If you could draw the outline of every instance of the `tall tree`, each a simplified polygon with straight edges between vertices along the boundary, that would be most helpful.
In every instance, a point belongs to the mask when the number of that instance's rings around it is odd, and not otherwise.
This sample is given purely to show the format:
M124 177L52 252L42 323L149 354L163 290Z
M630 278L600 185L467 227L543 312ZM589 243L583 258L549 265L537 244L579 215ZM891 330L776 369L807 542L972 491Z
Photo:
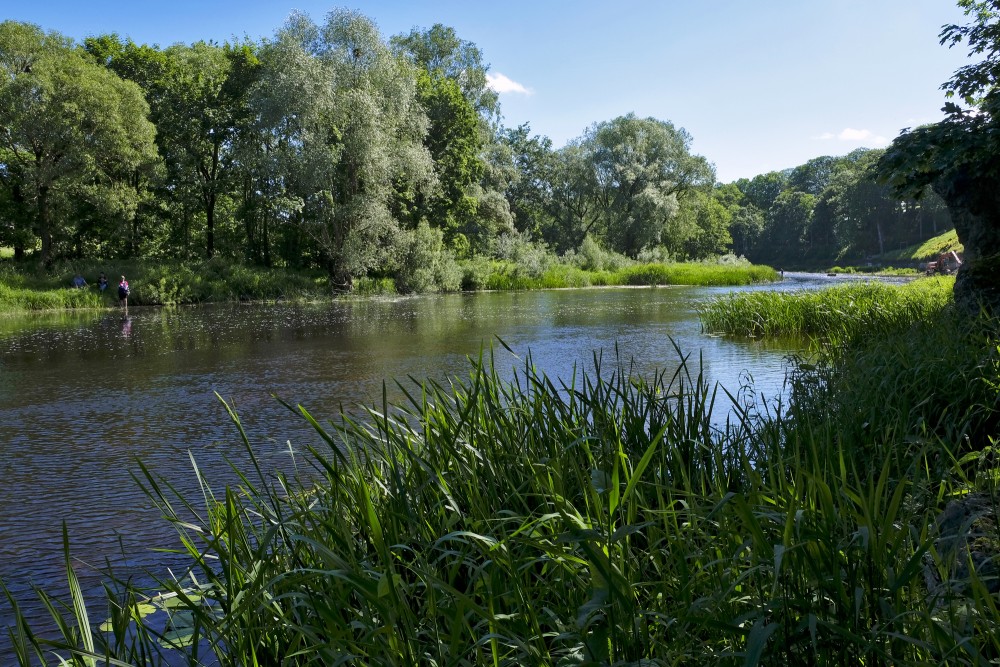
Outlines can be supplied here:
M964 25L945 25L940 34L941 43L951 46L966 43L971 56L986 56L981 61L959 68L942 87L950 100L958 99L962 104L950 101L945 104L945 119L938 123L905 131L892 142L881 162L880 175L901 196L916 197L929 185L948 205L959 239L965 246L965 261L958 273L955 285L955 300L973 312L982 307L994 313L1000 312L1000 88L1000 0L959 0L958 4L972 20Z
M205 255L211 257L215 254L218 205L221 199L231 197L236 185L233 181L233 153L237 136L246 122L247 95L254 76L248 72L256 66L256 58L247 47L222 47L200 41L190 46L174 45L165 50L171 65L159 83L162 87L157 96L161 103L157 111L157 124L162 137L160 144L175 183L190 190L196 196L205 217Z
M529 124L522 124L516 128L503 130L502 139L508 150L511 177L507 181L505 193L517 231L527 233L534 239L542 239L553 224L551 179L554 162L552 143L548 137L537 135L532 136Z
M167 186L161 194L172 199L182 223L179 245L187 248L192 218L197 214L204 224L204 253L210 257L216 253L216 241L220 204L237 198L240 184L235 174L237 166L234 154L239 135L247 130L250 122L248 96L259 70L254 45L248 43L219 45L202 41L191 45L176 44L165 49L123 41L115 35L104 35L86 40L87 51L99 62L142 87L151 106L151 117L157 128L157 142L167 168Z
M10 21L0 22L0 131L7 176L17 190L17 199L31 210L35 233L41 244L41 261L51 261L57 241L73 236L65 212L71 203L82 198L110 213L128 214L137 204L122 185L133 170L155 160L154 127L147 119L148 107L139 88L94 63L65 38L55 33L44 33L36 26Z
M710 187L714 182L714 169L705 158L690 153L691 136L683 129L677 129L671 123L652 118L641 119L631 114L592 126L585 134L581 144L592 173L590 197L594 203L592 217L588 222L586 232L594 233L609 247L633 257L643 248L665 242L668 224L678 211L678 199L694 189Z
M401 189L425 187L433 178L432 162L423 142L428 122L416 98L416 73L409 63L391 52L372 22L358 13L335 10L320 27L303 15L294 15L265 54L265 73L257 102L274 135L286 191L299 202L289 216L313 241L335 287L350 289L354 278L388 261L399 227L391 212L394 198Z
M497 93L489 87L487 77L488 65L484 63L481 50L472 42L460 39L453 28L438 23L426 30L413 29L408 35L396 35L391 41L393 47L408 55L417 66L431 73L436 73L458 83L463 95L486 120L493 122L499 117L499 105Z
M511 230L512 218L495 176L496 171L489 159L495 152L499 107L497 94L489 87L481 51L472 42L461 40L452 28L437 24L426 30L413 29L408 35L393 36L392 46L418 68L418 99L428 117L429 127L424 143L434 160L438 186L430 192L416 194L412 215L414 219L426 218L430 224L444 229L446 240L453 243L459 235L472 241L472 246L483 249L496 234Z

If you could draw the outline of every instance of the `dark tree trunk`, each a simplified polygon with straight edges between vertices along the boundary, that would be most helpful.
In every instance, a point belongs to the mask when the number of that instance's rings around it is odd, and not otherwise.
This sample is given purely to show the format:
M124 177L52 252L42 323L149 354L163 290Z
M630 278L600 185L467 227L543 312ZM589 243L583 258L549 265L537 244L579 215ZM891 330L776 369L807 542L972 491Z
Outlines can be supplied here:
M983 311L992 315L1000 314L1000 191L993 179L978 177L967 168L962 168L934 183L934 190L943 198L949 209L958 238L964 247L964 261L957 274L954 291L956 304L973 315Z
M215 198L213 193L206 208L206 256L210 259L215 255L214 241L214 230Z
M41 262L48 266L52 259L52 238L48 194L49 188L45 186L38 187L38 208L37 219L39 236L41 240Z

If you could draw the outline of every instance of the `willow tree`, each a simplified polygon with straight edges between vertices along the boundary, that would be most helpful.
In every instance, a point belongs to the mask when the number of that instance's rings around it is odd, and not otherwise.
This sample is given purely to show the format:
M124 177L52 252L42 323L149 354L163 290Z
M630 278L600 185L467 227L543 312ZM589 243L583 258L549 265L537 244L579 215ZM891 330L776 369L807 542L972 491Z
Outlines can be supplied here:
M288 205L288 217L312 239L335 287L350 289L354 279L387 260L399 227L390 207L399 187L424 187L433 180L432 160L422 142L427 129L427 120L416 99L416 74L410 63L391 52L372 22L356 12L333 11L322 25L317 25L303 15L295 15L262 52L264 71L255 103L262 109L261 120L269 125L278 147L276 162L282 170Z
M694 189L712 187L715 177L714 170L704 157L690 153L691 136L682 128L675 128L671 122L628 115L592 126L585 134L579 145L590 172L589 177L580 184L588 190L585 194L590 203L584 230L602 239L607 246L632 257L645 247L662 244L677 247L687 241L687 232L697 233L697 230L671 226L679 210L681 198Z
M155 129L147 118L149 110L140 88L93 62L73 46L70 40L56 33L45 33L35 25L6 21L0 24L0 140L3 144L2 159L9 187L17 189L15 199L33 222L33 236L40 241L40 260L48 263L54 256L57 241L70 239L76 232L72 213L82 200L104 215L127 218L138 203L127 183L128 175L140 165L157 160L154 142Z

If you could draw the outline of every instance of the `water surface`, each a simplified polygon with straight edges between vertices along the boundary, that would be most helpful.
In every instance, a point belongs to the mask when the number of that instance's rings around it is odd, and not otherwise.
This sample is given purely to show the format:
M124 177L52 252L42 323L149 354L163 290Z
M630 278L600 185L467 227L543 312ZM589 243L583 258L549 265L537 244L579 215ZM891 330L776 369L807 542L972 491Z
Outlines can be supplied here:
M696 363L700 356L708 377L735 392L749 373L761 395L775 397L781 393L789 347L703 335L694 310L697 303L729 290L718 288L666 288L564 290L353 300L320 305L234 304L200 307L80 313L0 319L0 543L0 577L23 600L33 583L55 590L63 589L62 522L67 524L80 576L91 591L98 585L100 568L110 562L125 573L182 564L151 549L177 546L172 530L157 514L133 480L137 458L190 494L198 491L190 456L216 485L236 481L229 462L243 468L249 459L216 393L236 408L266 471L291 468L292 452L320 442L303 420L280 405L274 396L302 405L322 421L381 401L384 386L391 400L402 396L392 380L467 377L470 367L468 359L493 350L499 369L512 372L530 354L536 368L561 379L592 367L595 353L603 354L605 365L634 359L639 373L677 367L675 344ZM823 280L789 276L782 288L811 287ZM7 625L9 613L0 605L0 621Z

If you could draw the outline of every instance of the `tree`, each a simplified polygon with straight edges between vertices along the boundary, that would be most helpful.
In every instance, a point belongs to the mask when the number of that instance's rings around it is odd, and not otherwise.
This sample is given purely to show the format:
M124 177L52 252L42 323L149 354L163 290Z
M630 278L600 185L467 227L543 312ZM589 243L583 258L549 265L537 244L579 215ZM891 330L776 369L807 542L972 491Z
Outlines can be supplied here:
M609 121L596 124L585 133L581 145L591 172L587 184L590 189L589 198L593 203L591 218L585 223L584 232L594 234L613 250L635 257L642 248L674 240L666 238L668 224L679 210L679 199L695 189L709 187L714 183L714 170L705 158L689 153L691 137L685 130L675 128L671 123L652 118L639 119L633 113Z
M1000 0L959 0L958 4L973 21L964 25L945 25L940 34L940 42L951 47L966 42L971 56L987 55L980 62L961 67L942 87L948 99L958 98L963 104L949 101L944 105L945 119L938 123L904 131L888 148L879 166L880 177L902 197L917 197L929 186L945 201L951 214L958 237L965 247L965 261L958 273L955 285L955 301L972 312L983 308L992 313L1000 313L1000 88Z
M423 143L428 121L416 99L416 72L407 61L391 52L370 20L354 12L334 11L320 27L302 15L294 15L263 55L266 69L255 102L273 143L288 206L286 217L311 238L334 286L350 290L353 279L386 262L398 234L398 224L392 213L393 201L400 191L428 187L433 180L433 163Z
M728 205L732 193L724 186L710 192L696 191L690 195L688 205L684 208L689 209L692 222L692 229L681 245L683 253L674 252L674 256L682 256L692 259L703 259L725 253L732 242L732 238L729 231L733 216L733 207Z
M816 199L814 195L794 190L784 190L775 200L767 213L764 238L768 246L766 252L768 256L776 258L801 256L810 224Z
M761 211L767 211L781 192L786 188L788 178L780 172L770 172L756 176L752 179L739 179L736 183L737 188L744 194L746 204L752 205Z
M434 161L438 187L427 193L418 193L412 215L417 222L423 218L446 233L446 239L450 241L458 233L468 233L476 218L478 201L473 195L472 189L481 181L485 167L482 157L483 139L479 124L479 118L473 106L463 95L457 82L437 71L433 72L422 70L417 75L417 97L429 119L429 127L424 143Z
M489 87L487 77L488 65L484 64L481 51L474 43L460 39L453 28L437 23L429 29L422 31L415 28L407 35L398 35L392 38L391 43L394 48L409 56L416 65L430 73L436 73L457 83L460 87L463 97L471 103L476 112L489 122L495 121L499 115L498 94Z
M160 102L156 111L157 126L160 131L160 144L174 183L189 192L196 198L205 217L205 255L212 258L216 251L216 229L218 206L221 199L232 195L234 162L233 157L237 136L245 124L246 97L253 80L249 71L256 66L256 56L246 47L222 47L209 43L199 42L190 46L174 45L165 51L169 64L165 75L158 83L157 98Z
M507 180L506 197L518 232L526 232L534 239L555 240L548 237L553 225L551 180L554 163L552 143L548 137L538 135L530 136L530 126L526 123L512 129L506 129L501 137L509 152L511 178Z
M166 165L166 184L159 194L175 206L175 217L181 221L175 246L187 249L192 226L191 219L197 215L204 223L204 253L210 257L216 253L216 235L221 205L230 203L238 197L240 181L235 153L240 134L248 131L250 121L248 95L260 71L255 46L249 43L218 45L206 41L190 45L176 44L165 49L125 42L113 34L89 38L85 42L86 51L98 62L143 88L151 108L150 116L157 128L157 143Z
M141 166L155 161L154 127L147 118L149 109L139 88L93 62L58 33L44 33L34 25L6 21L0 24L0 137L5 178L12 190L9 200L30 211L34 234L41 242L40 260L48 263L54 256L57 242L70 240L76 231L67 213L81 200L109 215L128 217L138 204L126 185L128 176Z
M424 143L434 160L438 187L428 192L417 192L410 216L415 221L426 218L430 224L442 228L448 243L454 244L459 236L472 242L472 246L482 249L498 234L512 229L512 217L502 193L507 178L496 178L498 170L492 168L489 158L496 155L499 108L497 93L489 88L481 51L471 42L461 40L452 28L437 24L428 29L394 37L390 41L397 52L412 62L418 70L418 99L429 120L429 127Z

